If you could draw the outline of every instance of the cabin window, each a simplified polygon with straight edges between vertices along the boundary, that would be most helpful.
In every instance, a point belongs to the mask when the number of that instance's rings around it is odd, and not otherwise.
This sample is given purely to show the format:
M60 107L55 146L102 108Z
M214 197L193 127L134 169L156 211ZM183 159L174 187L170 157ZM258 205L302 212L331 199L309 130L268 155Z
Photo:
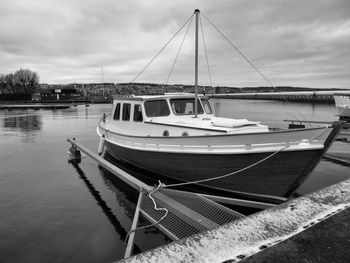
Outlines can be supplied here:
M130 116L131 104L127 103L124 103L123 105L122 120L124 121L128 121L130 120Z
M113 117L114 120L119 120L120 118L120 103L117 103Z
M165 130L164 132L163 130L163 136L168 137L169 135L169 131Z
M143 120L141 105L137 104L135 104L134 107L134 113L133 120L136 122L142 122Z
M146 101L145 104L144 104L147 117L151 117L168 116L170 113L169 107L168 106L167 101L163 100L154 100L150 101Z
M183 99L171 99L170 102L171 107L175 115L190 115L194 114L195 100L191 98L185 98ZM198 99L197 100L197 113L200 114L204 114L203 109Z
M201 99L202 104L206 113L208 114L212 114L213 113L209 102L207 99Z

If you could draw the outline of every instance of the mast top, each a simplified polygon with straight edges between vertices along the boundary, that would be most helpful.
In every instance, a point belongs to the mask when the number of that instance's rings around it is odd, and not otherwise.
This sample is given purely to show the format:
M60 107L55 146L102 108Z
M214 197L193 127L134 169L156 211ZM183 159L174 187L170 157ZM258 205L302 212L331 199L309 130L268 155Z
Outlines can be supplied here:
M195 13L200 13L200 10L199 9L195 9L194 12Z

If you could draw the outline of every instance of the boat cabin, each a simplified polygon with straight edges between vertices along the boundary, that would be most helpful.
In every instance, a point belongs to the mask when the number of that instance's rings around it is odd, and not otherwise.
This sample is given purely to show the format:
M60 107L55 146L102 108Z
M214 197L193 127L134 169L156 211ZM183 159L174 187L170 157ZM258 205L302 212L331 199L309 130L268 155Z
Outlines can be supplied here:
M178 94L176 97L162 95L160 96L134 96L117 98L114 100L113 107L114 110L113 119L118 120L121 116L122 120L143 121L143 115L145 118L164 117L172 117L188 115L195 115L195 100L193 95L187 96L182 95L180 98ZM213 115L213 111L207 98L203 96L197 99L197 115ZM130 114L134 114L132 120L130 118Z
M154 96L131 96L115 98L113 105L110 124L113 130L124 134L138 136L193 136L241 132L243 127L245 131L254 127L254 131L261 131L262 126L255 122L251 122L246 120L237 120L215 117L214 112L207 98L203 95L198 96L197 101L197 117L195 114L195 101L194 94L184 94L173 93L169 94Z

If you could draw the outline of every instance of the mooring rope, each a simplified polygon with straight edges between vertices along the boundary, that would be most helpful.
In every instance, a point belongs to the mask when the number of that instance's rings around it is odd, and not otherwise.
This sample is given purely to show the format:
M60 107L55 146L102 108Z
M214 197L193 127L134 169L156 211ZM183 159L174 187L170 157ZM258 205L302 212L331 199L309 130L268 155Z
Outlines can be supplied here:
M127 233L125 241L125 245L127 242L128 238L132 232L133 232L151 227L155 226L159 224L165 219L168 214L169 210L163 207L158 207L156 202L153 196L151 195L154 193L164 186L165 185L160 182L162 181L158 181L158 186L148 193L148 196L151 200L154 206L154 209L157 211L164 211L165 213L158 221L149 225L144 226L140 227L135 227L137 228L132 229Z
M185 185L201 183L225 178L244 171L257 165L269 159L280 152L291 146L287 145L279 149L266 157L256 162L238 170L233 172L215 177L198 180L194 181L181 183L165 185L159 181L160 185L161 183L161 188L165 188L181 186ZM318 135L313 137L311 140L312 141L318 138L324 134L327 131L328 127L327 125Z
M167 185L158 180L158 186L153 189L149 194L149 197L152 201L154 205L154 209L158 211L165 211L165 213L161 219L154 223L153 224L137 228L130 230L127 236L128 237L132 232L150 227L155 226L160 223L161 223L163 219L165 219L168 214L168 209L164 208L160 207L162 208L157 207L156 201L155 200L152 196L152 194L159 190L163 188L167 188L181 186L206 182L225 178L244 171L253 167L271 158L280 152L284 150L289 147L291 145L287 145L279 149L266 157L254 163L236 171L230 173L215 177L198 180L194 181ZM327 131L328 127L327 125L322 131L311 139L311 141L315 140L321 136Z
M165 185L161 187L166 188L180 186L192 184L196 184L205 182L212 181L225 178L244 171L261 163L269 159L281 151L289 147L289 145L286 146L274 152L268 156L252 164L233 172L219 176L210 178L203 179L195 181L181 183Z

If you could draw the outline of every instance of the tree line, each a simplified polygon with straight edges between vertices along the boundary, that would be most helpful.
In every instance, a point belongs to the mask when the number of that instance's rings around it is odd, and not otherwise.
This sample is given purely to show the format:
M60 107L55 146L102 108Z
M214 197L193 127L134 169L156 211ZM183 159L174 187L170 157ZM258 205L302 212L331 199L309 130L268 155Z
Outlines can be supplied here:
M3 94L13 94L18 95L23 94L32 95L35 91L39 85L39 76L37 72L34 72L28 69L23 69L21 68L14 73L6 74L0 74L0 95Z

